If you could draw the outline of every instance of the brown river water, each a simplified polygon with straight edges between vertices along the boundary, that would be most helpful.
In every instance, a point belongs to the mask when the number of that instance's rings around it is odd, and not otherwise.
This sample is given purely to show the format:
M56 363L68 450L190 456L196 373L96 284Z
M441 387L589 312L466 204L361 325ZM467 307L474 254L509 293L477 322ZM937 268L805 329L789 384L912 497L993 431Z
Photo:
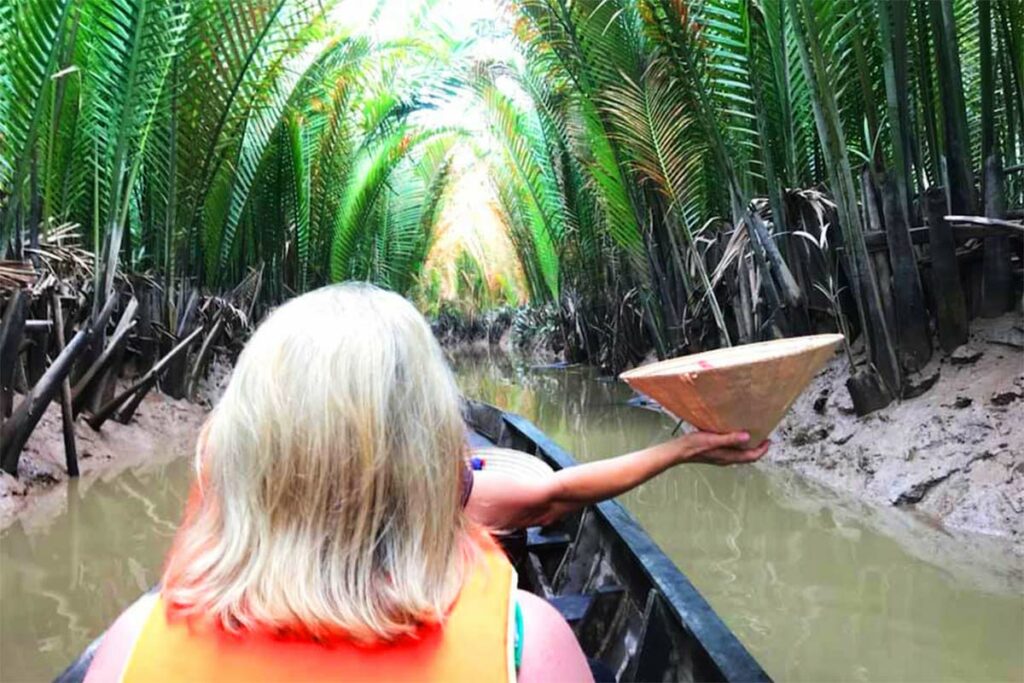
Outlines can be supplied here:
M623 497L623 502L689 577L776 681L1024 681L1024 583L1019 559L988 539L954 536L906 512L874 508L849 500L772 467L717 468L683 465ZM49 681L129 603L155 581L181 512L190 476L189 458L154 454L160 462L116 475L77 482L51 493L52 504L0 533L0 682ZM608 457L667 439L675 425L662 415L624 405L631 393L623 386L595 380L589 370L519 370L484 359L460 364L459 375L465 394L525 415L580 460Z

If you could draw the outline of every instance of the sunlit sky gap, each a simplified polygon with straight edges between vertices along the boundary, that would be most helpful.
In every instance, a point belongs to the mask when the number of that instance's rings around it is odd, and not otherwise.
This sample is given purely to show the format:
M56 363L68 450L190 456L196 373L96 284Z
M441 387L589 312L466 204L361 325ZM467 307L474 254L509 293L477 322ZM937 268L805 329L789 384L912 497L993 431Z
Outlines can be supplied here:
M436 229L434 245L425 264L424 273L437 270L441 278L443 298L453 298L457 271L455 262L461 252L468 252L480 264L493 287L501 279L512 281L524 297L526 291L518 261L502 220L497 198L488 178L488 160L491 155L501 154L488 130L488 119L473 94L454 91L442 99L431 98L432 107L413 112L409 120L426 128L457 128L467 132L466 139L453 150L453 179ZM458 47L453 53L464 62L503 62L520 67L522 59L511 36L511 19L495 0L343 0L330 12L331 21L341 33L370 36L378 43L412 40L441 41ZM498 76L494 82L501 91L527 108L532 106L531 100L512 79ZM438 65L439 79L443 67Z

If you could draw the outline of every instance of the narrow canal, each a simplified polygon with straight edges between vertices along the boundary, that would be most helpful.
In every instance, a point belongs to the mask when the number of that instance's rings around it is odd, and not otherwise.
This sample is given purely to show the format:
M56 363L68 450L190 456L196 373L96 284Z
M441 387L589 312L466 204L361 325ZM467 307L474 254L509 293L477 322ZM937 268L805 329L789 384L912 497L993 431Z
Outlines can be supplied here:
M626 504L776 679L797 681L876 680L1021 680L1024 676L1024 600L1019 561L980 539L962 540L905 514L862 506L769 468L679 467L624 497ZM48 681L140 593L155 581L181 511L190 475L189 458L172 458L107 479L77 482L53 495L54 510L19 522L0 534L0 681ZM674 425L664 416L624 405L630 394L623 386L595 380L587 370L536 371L483 361L461 363L459 375L465 393L525 415L581 460L607 457L668 438Z

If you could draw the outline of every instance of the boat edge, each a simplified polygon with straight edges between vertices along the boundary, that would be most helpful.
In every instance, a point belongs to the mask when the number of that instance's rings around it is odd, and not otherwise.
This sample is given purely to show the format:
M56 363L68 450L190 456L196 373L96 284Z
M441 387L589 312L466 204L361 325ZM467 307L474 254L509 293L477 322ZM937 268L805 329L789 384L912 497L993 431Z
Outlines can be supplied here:
M772 679L732 631L725 624L688 578L654 541L634 516L619 501L609 500L594 506L598 513L620 534L629 550L653 584L660 590L669 608L701 644L727 681L771 681ZM479 401L470 402L492 409L501 414L505 424L519 432L522 436L536 444L548 458L563 468L578 465L576 459L526 418Z

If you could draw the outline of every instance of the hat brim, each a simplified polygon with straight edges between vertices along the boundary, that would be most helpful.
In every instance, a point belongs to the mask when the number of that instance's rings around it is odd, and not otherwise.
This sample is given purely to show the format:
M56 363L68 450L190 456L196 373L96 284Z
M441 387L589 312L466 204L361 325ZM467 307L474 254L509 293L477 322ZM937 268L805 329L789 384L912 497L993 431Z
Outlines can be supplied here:
M535 480L553 474L554 470L540 458L518 450L496 447L485 447L472 450L471 455L484 461L483 471L496 473L520 480Z

